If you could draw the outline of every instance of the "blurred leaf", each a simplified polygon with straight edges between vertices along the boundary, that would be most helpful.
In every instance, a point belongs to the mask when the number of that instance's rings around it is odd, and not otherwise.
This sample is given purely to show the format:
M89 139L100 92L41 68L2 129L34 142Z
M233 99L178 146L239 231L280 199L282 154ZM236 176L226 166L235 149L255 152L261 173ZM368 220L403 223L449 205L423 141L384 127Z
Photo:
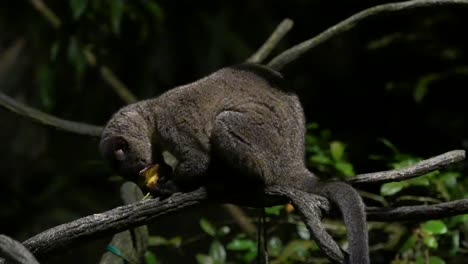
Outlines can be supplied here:
M287 260L292 259L301 261L305 261L307 258L309 254L309 250L313 247L313 245L312 241L308 240L292 240L285 246L278 259L281 263L285 263Z
M216 263L224 263L226 259L226 252L224 247L219 241L215 240L210 244L209 254Z
M434 249L438 247L438 243L436 239L433 235L428 235L426 236L425 236L423 240L425 245L430 248L434 248Z
M283 248L281 239L279 237L275 236L274 236L270 238L268 242L268 251L269 255L274 256L278 256Z
M399 152L395 145L388 140L384 138L380 138L382 139L378 139L395 154L398 154Z
M209 221L204 218L201 218L200 221L200 225L204 232L214 237L216 234L215 228L214 227Z
M200 264L213 264L215 263L211 256L210 256L203 254L197 254L196 257L197 263Z
M230 233L230 231L231 231L229 226L225 226L221 227L219 230L218 228L217 235L221 237L226 235Z
M430 256L429 260L429 264L445 264L445 261L442 259L436 256Z
M328 165L332 165L333 163L331 159L327 156L324 154L318 154L311 156L310 161L314 163Z
M57 57L58 53L60 49L60 43L59 41L55 41L52 45L50 53L50 59L51 61L55 61Z
M309 240L310 238L310 233L306 226L303 222L299 222L296 226L297 228L297 232L300 238L305 240Z
M83 53L82 52L80 45L76 37L72 36L69 41L68 52L67 50L68 59L72 64L75 68L77 75L77 76L81 76L83 74L86 67L86 61Z
M440 78L440 74L436 74L432 73L434 74L428 74L421 77L418 81L414 90L413 94L414 100L418 103L420 103L426 95L428 91L428 86L434 81Z
M342 159L344 153L345 147L343 143L338 141L334 141L330 143L330 150L332 157L335 161L338 161Z
M250 239L234 239L227 245L227 249L235 251L250 250L256 250L257 247L255 242Z
M172 238L167 242L175 247L180 247L180 246L182 242L182 237L178 236L176 236Z
M452 188L457 186L457 177L458 179L461 175L461 173L457 172L444 172L440 174L439 177L443 182L446 186Z
M116 0L108 2L110 3L110 5L111 23L113 32L118 35L120 32L122 16L123 16L125 8L125 1L123 0Z
M84 12L87 6L88 2L88 0L70 0L70 5L72 10L73 16L73 17L76 21Z
M457 254L457 253L460 248L460 234L459 230L454 230L456 231L452 231L450 234L452 245L449 251L449 254L453 256Z
M50 68L46 65L41 65L43 66L40 66L37 74L40 96L41 103L46 110L48 111L52 109L54 103L53 100L53 73Z
M276 205L278 206L267 207L264 209L266 214L271 215L280 215L280 213L284 206L282 205Z
M467 223L468 221L468 214L462 214L464 215L459 215L451 217L448 222L448 225L451 227L453 227L461 223Z
M417 236L414 234L412 234L404 243L399 250L402 253L407 251L413 248L415 245L417 241Z
M343 161L340 161L336 162L334 166L335 166L336 170L337 170L343 174L343 175L347 176L351 176L355 175L353 166L351 163Z
M404 182L389 182L391 183L386 183L382 185L380 191L381 195L386 196L394 195L395 194L402 190L405 186L406 188L406 183Z
M167 239L163 237L159 236L150 236L148 242L150 246L154 246L167 245L169 243Z
M151 1L145 1L145 6L150 13L158 20L160 21L164 20L164 14L163 10L159 4Z
M434 234L444 234L447 232L447 228L445 224L440 220L431 220L426 222L422 225L422 229L427 232Z
M148 251L146 251L145 254L145 263L148 264L157 264L158 262L156 257L152 252Z

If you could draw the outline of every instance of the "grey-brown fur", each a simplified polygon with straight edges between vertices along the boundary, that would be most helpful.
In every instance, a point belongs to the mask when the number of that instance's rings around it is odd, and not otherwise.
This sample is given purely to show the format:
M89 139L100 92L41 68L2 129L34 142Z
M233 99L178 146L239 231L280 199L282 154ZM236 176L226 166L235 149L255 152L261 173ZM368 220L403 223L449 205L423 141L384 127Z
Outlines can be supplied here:
M135 180L141 169L155 163L161 164L161 151L168 151L176 157L179 162L173 173L158 180L156 195L168 195L179 190L185 190L212 183L221 188L237 184L245 186L254 185L258 188L267 185L284 185L325 195L338 205L342 212L348 227L351 242L361 243L366 245L351 245L350 263L368 263L367 236L363 204L357 192L345 183L322 183L305 167L305 122L302 108L296 95L286 89L281 75L265 67L248 64L244 64L222 69L193 83L175 88L154 99L146 100L124 107L115 114L108 123L103 133L100 147L103 154L120 173ZM115 152L120 148L124 148L125 159L116 161ZM344 193L350 197L335 194L335 192Z

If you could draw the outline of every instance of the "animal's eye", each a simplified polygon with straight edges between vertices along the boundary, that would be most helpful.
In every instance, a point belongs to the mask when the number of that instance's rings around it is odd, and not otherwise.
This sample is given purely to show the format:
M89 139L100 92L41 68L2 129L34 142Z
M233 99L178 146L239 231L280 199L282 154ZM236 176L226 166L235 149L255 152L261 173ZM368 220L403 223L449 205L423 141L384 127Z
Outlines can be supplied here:
M125 158L125 154L123 150L121 149L119 149L115 151L114 154L116 159L120 161L123 161Z

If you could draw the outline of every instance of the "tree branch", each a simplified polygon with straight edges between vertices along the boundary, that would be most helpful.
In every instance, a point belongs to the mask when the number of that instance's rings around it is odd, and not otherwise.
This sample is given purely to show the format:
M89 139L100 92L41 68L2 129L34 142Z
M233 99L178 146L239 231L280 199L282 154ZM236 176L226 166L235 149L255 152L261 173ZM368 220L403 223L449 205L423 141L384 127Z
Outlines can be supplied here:
M76 122L66 120L58 118L35 109L17 101L10 97L0 92L0 105L5 108L13 112L28 118L32 120L41 124L50 126L64 130L70 132L83 135L97 137L101 135L102 127Z
M448 166L453 163L461 161L465 159L465 150L454 150L449 152L439 155L435 157L424 160L412 165L399 169L395 170L391 170L379 172L360 174L355 177L351 179L347 180L347 182L353 185L357 185L367 183L383 183L393 181L399 181L423 175L436 170L444 168Z
M259 63L263 62L266 58L276 46L291 29L293 26L293 21L287 18L281 22L270 36L260 48L252 55L247 60L247 62L254 63Z
M123 264L128 262L131 263L144 263L144 255L147 249L149 236L147 225L143 225L138 227L121 232L114 235L108 247L110 246L118 251L116 252L109 250L104 253L99 263L102 264ZM121 187L121 197L125 205L132 204L143 199L143 195L139 187L132 182L125 182Z
M409 1L394 3L384 4L369 8L357 13L322 32L318 35L308 40L294 46L283 52L271 60L267 65L278 71L282 69L288 64L296 60L306 52L311 49L325 42L338 35L350 30L351 29L361 22L371 17L379 16L383 14L409 10L415 8L448 5L468 5L468 0L412 0L414 1Z
M0 264L39 264L39 263L29 250L26 249L22 244L15 240L9 237L4 235L0 235Z
M375 221L391 222L396 221L412 221L427 220L438 219L468 213L468 198L431 205L405 206L394 208L366 208L368 220Z

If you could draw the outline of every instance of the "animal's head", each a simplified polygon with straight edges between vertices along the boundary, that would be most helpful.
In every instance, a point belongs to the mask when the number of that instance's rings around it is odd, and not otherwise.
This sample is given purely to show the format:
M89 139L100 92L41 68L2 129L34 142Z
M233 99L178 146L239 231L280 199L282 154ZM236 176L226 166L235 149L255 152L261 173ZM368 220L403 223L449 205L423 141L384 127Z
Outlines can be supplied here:
M122 109L113 116L106 126L101 136L100 149L101 153L111 166L118 173L129 180L136 181L140 172L147 167L151 165L152 161L152 155L151 140L147 121L142 116L142 115L131 106Z

